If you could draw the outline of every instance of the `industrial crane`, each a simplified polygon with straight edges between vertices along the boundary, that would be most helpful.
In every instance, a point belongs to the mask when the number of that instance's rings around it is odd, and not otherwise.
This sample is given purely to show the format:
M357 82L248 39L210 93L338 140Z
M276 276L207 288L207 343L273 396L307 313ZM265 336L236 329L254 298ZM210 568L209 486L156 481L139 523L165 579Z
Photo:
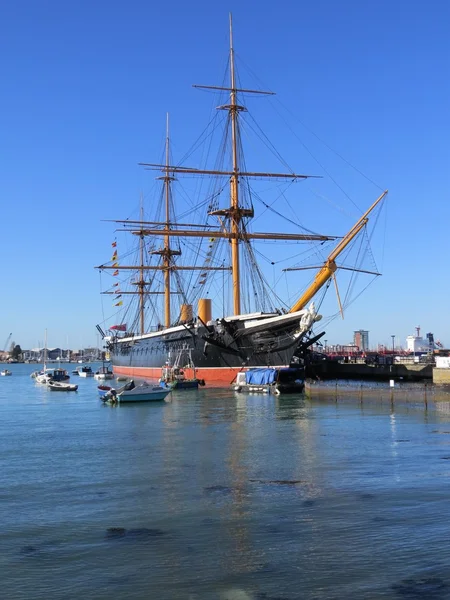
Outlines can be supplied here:
M12 336L12 333L10 333L7 338L3 348L3 352L5 352L8 344Z

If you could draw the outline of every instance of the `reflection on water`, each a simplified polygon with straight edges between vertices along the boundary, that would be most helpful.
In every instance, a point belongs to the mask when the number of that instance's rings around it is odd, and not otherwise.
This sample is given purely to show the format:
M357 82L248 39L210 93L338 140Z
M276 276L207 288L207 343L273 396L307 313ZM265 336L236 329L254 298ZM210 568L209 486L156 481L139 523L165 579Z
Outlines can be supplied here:
M447 400L443 397L409 404L366 396L361 398L341 390L337 401L333 389L316 397L251 395L236 394L224 389L175 392L168 403L105 407L96 398L96 381L80 380L77 394L53 394L28 378L29 365L15 365L13 377L0 380L0 465L2 476L2 535L0 539L0 571L3 597L10 599L134 599L241 600L373 598L450 598L447 509L450 468L450 426Z

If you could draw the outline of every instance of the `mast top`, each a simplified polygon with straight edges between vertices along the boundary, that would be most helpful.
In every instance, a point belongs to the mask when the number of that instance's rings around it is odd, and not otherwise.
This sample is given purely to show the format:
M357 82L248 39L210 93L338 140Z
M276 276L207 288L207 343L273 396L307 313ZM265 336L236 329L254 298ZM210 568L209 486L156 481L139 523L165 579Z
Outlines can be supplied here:
M232 52L233 48L233 40L232 21L232 14L230 11L229 16L229 23L230 41L230 49Z
M230 67L231 83L232 93L236 92L235 78L234 57L233 43L232 20L232 15L230 12L229 16L230 26Z

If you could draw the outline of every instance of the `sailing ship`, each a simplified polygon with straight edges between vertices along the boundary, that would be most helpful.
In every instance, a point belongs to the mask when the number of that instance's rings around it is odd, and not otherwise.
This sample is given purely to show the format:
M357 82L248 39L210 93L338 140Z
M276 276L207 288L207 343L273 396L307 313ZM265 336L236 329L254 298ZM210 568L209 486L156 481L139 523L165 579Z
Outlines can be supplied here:
M126 272L134 277L127 291L119 290L117 282L103 293L122 298L127 294L138 300L137 317L130 326L129 313L107 334L97 325L104 338L108 355L116 375L158 379L169 356L181 356L180 363L187 377L204 380L207 385L230 385L240 371L251 368L301 366L306 349L320 339L326 332L313 333L313 327L321 318L313 301L318 291L332 281L338 268L337 259L368 223L369 215L385 196L385 191L362 216L344 237L317 234L306 230L296 233L261 233L252 231L250 225L255 215L250 188L250 180L300 181L310 176L293 172L279 173L248 171L242 158L240 119L247 108L240 102L243 96L273 93L239 87L236 75L232 23L230 15L229 83L221 86L193 86L227 94L227 103L217 107L227 114L225 144L228 148L229 162L224 166L224 158L217 168L198 168L176 165L171 161L168 121L166 130L165 159L164 163L139 163L147 169L159 172L162 185L161 205L163 217L156 221L144 221L142 207L139 221L123 220L115 221L122 230L136 236L139 245L136 264L118 264L116 248L112 260L95 268L116 276ZM269 286L255 259L254 244L261 240L300 242L335 242L335 246L318 271L312 283L291 306L279 308L262 300ZM172 187L175 180L185 177L209 176L229 191L229 205L222 209L218 203L218 193L211 194L205 224L180 222L174 210ZM231 276L232 312L218 317L212 315L212 298L200 297L199 292L209 277L218 273L223 279L222 289L228 288L224 276ZM194 264L182 262L181 242L193 241L197 243ZM163 321L145 322L149 304L155 317L155 301L163 299ZM198 285L182 289L181 275L196 273ZM243 275L243 252L253 260L250 276ZM229 253L229 260L218 261L216 250L221 242ZM243 283L253 286L253 294L243 297ZM202 241L209 245L206 253L201 250ZM258 310L242 310L252 303ZM199 300L195 311L193 299ZM158 288L157 277L162 279ZM122 299L115 306L124 304Z

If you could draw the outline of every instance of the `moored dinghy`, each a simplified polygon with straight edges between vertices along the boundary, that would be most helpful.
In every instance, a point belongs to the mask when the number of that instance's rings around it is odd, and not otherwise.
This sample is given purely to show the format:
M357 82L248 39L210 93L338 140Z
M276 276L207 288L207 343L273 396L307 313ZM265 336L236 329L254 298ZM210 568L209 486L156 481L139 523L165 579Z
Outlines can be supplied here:
M54 381L49 381L51 382L47 383L47 387L52 391L66 391L64 392L73 391L77 391L78 387L78 385L65 383Z
M11 376L12 374L12 372L7 369L5 369L0 372L0 376Z

